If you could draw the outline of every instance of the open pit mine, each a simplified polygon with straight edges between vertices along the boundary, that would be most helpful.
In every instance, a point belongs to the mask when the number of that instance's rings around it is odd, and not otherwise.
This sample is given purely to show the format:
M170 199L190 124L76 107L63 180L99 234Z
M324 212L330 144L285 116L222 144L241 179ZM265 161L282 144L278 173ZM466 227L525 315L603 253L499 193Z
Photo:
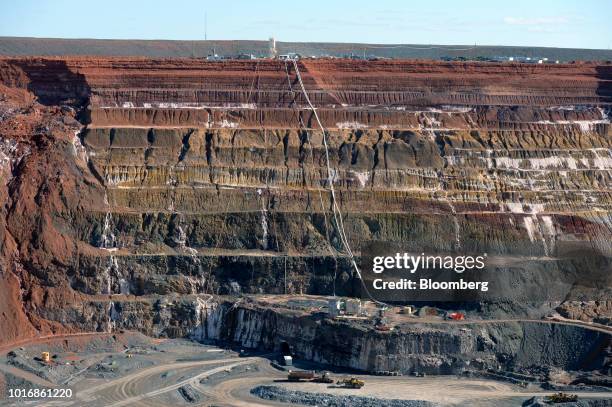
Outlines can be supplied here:
M412 406L449 405L518 405L531 397L562 391L579 394L586 406L612 404L612 297L595 301L564 298L547 301L510 298L502 302L421 303L383 308L372 301L355 302L361 288L353 257L359 265L361 245L369 241L408 243L413 250L482 253L532 265L544 281L553 268L580 275L596 268L609 274L612 254L612 135L609 118L612 102L612 65L595 63L543 64L386 60L304 59L299 61L57 57L0 58L0 364L0 394L10 397L15 388L74 388L71 401L46 399L39 405L273 405L302 404ZM288 374L260 360L286 355L299 367L365 378L362 390L311 383L274 383ZM578 262L563 257L577 247L591 254ZM50 361L32 359L50 350Z

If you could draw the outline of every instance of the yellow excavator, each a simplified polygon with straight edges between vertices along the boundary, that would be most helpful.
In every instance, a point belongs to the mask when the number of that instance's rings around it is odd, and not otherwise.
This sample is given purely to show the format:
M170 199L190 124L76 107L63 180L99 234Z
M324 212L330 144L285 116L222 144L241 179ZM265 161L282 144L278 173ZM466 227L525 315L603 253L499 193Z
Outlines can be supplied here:
M555 403L560 403L575 402L578 400L578 396L574 394L568 394L561 392L560 393L556 393L546 397L548 401L557 404Z
M347 388L359 389L363 387L365 384L365 382L354 377L350 377L352 378L347 378L340 380L335 384L340 385L342 385Z

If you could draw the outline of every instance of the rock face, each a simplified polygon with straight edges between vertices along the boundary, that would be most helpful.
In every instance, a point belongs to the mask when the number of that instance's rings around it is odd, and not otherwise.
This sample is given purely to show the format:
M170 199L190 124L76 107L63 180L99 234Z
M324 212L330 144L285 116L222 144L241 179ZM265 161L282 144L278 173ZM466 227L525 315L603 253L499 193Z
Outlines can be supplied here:
M612 157L609 116L612 99L612 65L590 63L545 65L411 61L303 60L297 65L308 94L327 133L331 171L327 170L323 135L306 100L293 63L273 60L207 62L193 59L97 58L0 58L0 195L5 203L0 209L0 287L5 294L0 300L1 343L36 334L77 330L108 330L116 326L139 329L150 334L186 335L199 325L197 301L175 302L173 295L264 293L354 294L355 278L336 223L332 220L329 178L333 180L348 242L358 255L360 243L370 240L407 242L416 250L483 252L547 263L573 247L609 258L612 251L611 183ZM601 322L609 319L608 303L584 306L572 302L564 307L564 314ZM460 336L441 331L440 338L461 347ZM574 265L577 273L591 264Z
M234 342L244 347L280 351L284 342L288 343L296 357L326 364L374 372L387 371L409 374L417 372L432 374L458 374L467 370L504 372L521 372L540 377L550 368L578 371L601 370L605 375L610 354L610 335L569 325L557 325L544 322L528 321L493 322L456 325L411 323L398 326L392 332L379 332L368 326L311 316L295 311L280 311L250 304L237 305L222 303L209 305L201 311L201 325L191 335L198 340L214 339Z

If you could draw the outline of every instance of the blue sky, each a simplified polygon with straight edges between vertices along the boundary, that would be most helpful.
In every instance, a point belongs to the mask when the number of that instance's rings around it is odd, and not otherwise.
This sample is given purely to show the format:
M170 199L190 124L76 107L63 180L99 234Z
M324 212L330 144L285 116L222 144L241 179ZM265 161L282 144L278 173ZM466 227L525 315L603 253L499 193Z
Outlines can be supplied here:
M421 0L417 1L385 0L321 0L283 1L231 0L227 1L165 0L134 1L130 0L3 0L0 6L0 36L21 36L69 38L158 39L203 39L205 9L208 22L208 39L266 39L271 35L281 41L439 44L518 45L609 49L612 45L612 0L516 0L508 1L478 0Z

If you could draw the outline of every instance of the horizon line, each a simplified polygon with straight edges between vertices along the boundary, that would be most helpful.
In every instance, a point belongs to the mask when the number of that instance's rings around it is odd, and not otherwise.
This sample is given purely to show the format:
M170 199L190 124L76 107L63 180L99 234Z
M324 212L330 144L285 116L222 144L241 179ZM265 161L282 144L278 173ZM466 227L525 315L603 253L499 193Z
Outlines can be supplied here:
M439 47L443 49L446 47L459 47L482 48L492 47L505 48L541 48L545 49L578 50L612 51L612 48L586 48L564 47L545 46L533 45L513 45L477 44L446 44L424 43L379 43L331 41L327 42L315 41L283 41L275 38L276 43L295 44L326 44L355 45L378 46L389 49L390 47L407 48L412 46L416 47L420 46L425 47ZM61 37L12 36L0 35L0 39L19 39L42 40L84 41L141 41L188 42L210 43L215 42L258 42L267 43L272 36L267 39L171 39L157 38L153 39L133 38L117 38ZM427 50L427 48L422 48L422 50Z

